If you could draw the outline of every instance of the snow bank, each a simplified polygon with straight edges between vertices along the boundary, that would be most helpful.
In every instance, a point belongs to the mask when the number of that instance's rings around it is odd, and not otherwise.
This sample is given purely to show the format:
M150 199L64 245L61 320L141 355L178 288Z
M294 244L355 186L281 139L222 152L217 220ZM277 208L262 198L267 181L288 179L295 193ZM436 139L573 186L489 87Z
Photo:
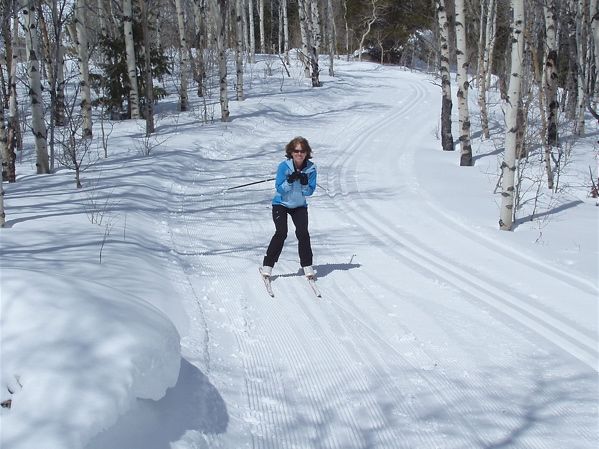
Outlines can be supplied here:
M0 446L4 449L75 449L83 447L95 434L115 423L119 416L129 409L135 398L158 399L177 381L180 365L180 350L179 335L173 324L159 311L148 303L105 286L77 279L56 278L37 271L3 268L1 275L1 345L2 400L7 398L7 384L19 387L12 397L12 409L2 411Z

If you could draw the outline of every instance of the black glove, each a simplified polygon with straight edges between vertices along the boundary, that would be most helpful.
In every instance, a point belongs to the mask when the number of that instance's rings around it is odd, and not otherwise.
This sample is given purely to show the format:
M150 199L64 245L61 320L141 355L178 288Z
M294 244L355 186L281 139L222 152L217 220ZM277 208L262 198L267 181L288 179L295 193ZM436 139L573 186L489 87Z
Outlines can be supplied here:
M307 185L308 183L308 175L305 173L300 173L299 176L299 178L301 185Z
M294 171L294 172L287 176L287 182L291 184L301 177L299 173Z

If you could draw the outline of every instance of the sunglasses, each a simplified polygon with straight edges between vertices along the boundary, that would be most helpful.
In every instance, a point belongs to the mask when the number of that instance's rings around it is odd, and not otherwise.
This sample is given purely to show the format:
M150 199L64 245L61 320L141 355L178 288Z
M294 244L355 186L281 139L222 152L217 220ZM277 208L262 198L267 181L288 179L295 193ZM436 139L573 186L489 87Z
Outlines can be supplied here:
M307 153L307 151L302 149L303 150L298 150L294 149L293 151L292 149L292 153L299 153L303 154Z

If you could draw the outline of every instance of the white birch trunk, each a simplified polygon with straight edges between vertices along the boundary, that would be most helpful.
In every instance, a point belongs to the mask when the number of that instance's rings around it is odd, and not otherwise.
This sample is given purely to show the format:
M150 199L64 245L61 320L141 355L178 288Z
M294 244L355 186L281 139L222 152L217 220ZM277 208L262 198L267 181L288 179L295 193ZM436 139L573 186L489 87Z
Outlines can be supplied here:
M510 77L508 91L508 96L505 106L506 131L504 145L504 160L502 164L502 196L499 225L501 230L512 230L514 215L516 158L518 123L517 119L521 88L521 80L524 45L524 0L510 0L513 13L512 24L512 41Z
M577 52L577 93L575 133L580 136L584 134L585 126L584 118L587 98L586 80L587 68L587 53L588 7L586 0L579 0L577 7L576 34Z
M547 132L546 141L549 146L555 146L558 142L558 111L557 88L558 75L557 70L558 58L557 45L557 24L555 0L547 0L544 6L545 26L546 40L545 38L546 49L544 71L544 85L547 113Z
M599 88L598 82L599 64L599 21L598 0L590 0L589 10L590 12L589 16L591 21L590 26L592 35L593 49L593 53L594 71L592 74L592 83L591 85L595 86L595 92L597 92ZM592 99L593 93L589 92L589 95Z
M250 48L249 35L248 14L246 14L247 8L248 10L247 4L247 0L242 0L242 19L243 29L244 51L246 54L246 61L249 61L249 50Z
M132 10L132 0L123 0L123 21L127 66L130 91L130 100L131 118L136 119L140 119L139 92L137 77L136 60L134 48L133 34L132 21L133 23Z
M5 126L4 115L4 107L0 103L0 228L4 227L5 223L4 195L3 184L5 177L5 167L4 162L9 157L6 132Z
M219 95L221 110L221 121L226 122L229 120L228 93L227 79L226 40L226 26L225 22L226 0L210 0L210 15L216 27L215 37L218 56L219 78Z
M487 48L486 48L488 56L487 69L487 74L486 85L488 90L492 84L492 77L494 54L495 50L496 38L497 6L498 0L491 0L493 3L493 7L491 11L491 20L486 23L489 27L486 34L487 38Z
M256 47L255 40L254 19L253 12L253 0L248 0L248 7L249 29L249 41L250 45L249 50L249 57L251 64L255 63L255 51Z
M264 54L266 53L265 29L264 3L264 0L259 0L259 25L260 41L260 45L261 53Z
M13 44L17 40L18 10L11 12L13 21L7 18L7 22L3 25L2 30L5 39L6 47L6 55L8 67L8 90L9 98L8 107L7 152L7 156L4 160L7 165L7 171L5 179L11 183L16 181L16 169L15 164L17 147L21 148L21 136L19 124L19 117L17 103L17 87L16 89L18 57ZM11 21L14 27L11 30Z
M189 48L186 36L185 23L185 15L181 0L175 0L179 38L180 75L180 111L187 111L189 108L188 94L189 72L190 63L189 56Z
M304 65L304 69L305 77L310 77L310 49L311 45L310 40L310 32L308 22L309 20L307 14L306 4L307 0L298 0L299 14L300 26L300 30L302 45L302 49L300 59Z
M333 11L332 0L327 0L326 11L326 30L328 46L329 58L329 76L333 77L335 75L334 68L334 58L336 51L336 32L335 19Z
M238 101L244 101L244 90L243 67L243 27L242 20L244 8L243 10L242 0L235 0L236 28L236 93Z
M289 46L290 48L289 41L289 26L288 15L287 0L281 0L283 19L283 33L284 43L283 47L285 57L285 61L289 64Z
M280 56L283 52L283 20L282 5L280 2L279 4L277 17L278 19L277 48L277 52Z
M441 53L440 62L440 69L442 93L441 124L441 135L442 149L445 151L454 151L454 144L452 132L452 121L451 114L453 105L452 100L450 70L449 30L449 24L446 11L445 0L436 0L437 6L437 13L439 25L440 53Z
M36 156L36 165L38 174L46 174L50 172L48 151L47 146L47 130L43 115L43 101L41 93L42 89L39 67L39 43L38 32L36 24L36 10L32 3L29 7L22 9L25 21L25 34L29 57L28 61L29 95L31 104L32 124L32 130L35 138Z
M154 113L154 93L153 78L151 68L151 42L149 16L148 10L151 6L152 0L139 0L139 4L141 9L141 18L143 34L144 65L145 87L145 95L144 116L146 123L146 136L149 136L155 132Z
M4 206L4 191L3 187L4 177L4 165L5 155L8 153L6 133L4 121L4 108L0 106L0 168L1 166L0 173L0 227L4 227L6 218Z
M312 87L320 87L321 85L319 79L319 63L318 50L319 46L316 42L317 39L319 43L321 39L320 22L318 11L318 2L315 0L307 0L306 4L309 5L309 16L310 18L309 23L310 31L309 29L311 46L309 48L310 66L311 72L310 74Z
M193 0L194 27L195 29L196 41L194 42L196 50L195 55L195 64L197 88L197 94L200 98L206 95L206 67L204 59L205 55L206 41L205 37L206 19L205 10L206 12L205 0Z
M4 206L4 192L3 185L4 179L3 172L4 171L0 170L0 227L4 227L5 226L6 216ZM3 157L1 151L0 153L0 164L4 165L3 164ZM2 127L3 129L3 125L1 125Z
M43 56L43 66L44 70L41 77L47 79L47 85L51 86L55 85L54 74L52 68L52 62L51 47L49 35L45 17L43 14L38 14L37 19L41 49L41 53ZM37 10L42 12L41 6L42 2L39 0L35 0Z
M485 26L487 14L487 0L480 0L479 38L478 41L478 51L477 66L478 76L475 83L476 87L479 88L481 83L481 74L483 67L483 60L484 50L485 36L486 26Z
M457 92L459 119L460 145L461 152L460 157L460 166L472 166L472 152L470 138L470 124L468 98L469 91L468 70L469 65L466 35L466 27L465 0L455 0L455 23L456 43L457 75L458 87Z
M321 45L322 37L320 19L320 15L318 5L319 2L316 0L309 0L310 4L311 30L312 28L312 45L316 50L319 54Z
M5 124L4 113L4 108L2 104L0 104L0 172L2 173L2 177L0 180L0 189L2 186L2 182L9 176L8 171L10 170L8 166L8 162L11 157L7 140L7 136ZM5 166L4 161L7 161ZM0 195L2 192L0 190Z
M77 44L80 81L79 82L80 86L81 110L83 120L82 127L82 138L92 138L92 122L91 99L91 95L89 77L89 59L88 42L86 22L86 16L88 8L85 0L77 0L76 13L76 28Z
M58 42L56 50L56 59L55 63L56 67L56 95L55 116L54 120L56 126L63 126L66 124L65 99L65 83L66 85L64 74L64 56L65 50L62 42Z
M487 104L487 93L488 87L487 80L489 69L489 52L491 41L495 37L491 34L493 28L492 24L494 21L496 5L495 0L481 0L481 10L486 6L486 13L484 21L481 19L481 30L484 30L484 36L481 31L481 43L479 63L479 88L478 101L481 117L481 127L484 138L489 139L490 135L488 115Z

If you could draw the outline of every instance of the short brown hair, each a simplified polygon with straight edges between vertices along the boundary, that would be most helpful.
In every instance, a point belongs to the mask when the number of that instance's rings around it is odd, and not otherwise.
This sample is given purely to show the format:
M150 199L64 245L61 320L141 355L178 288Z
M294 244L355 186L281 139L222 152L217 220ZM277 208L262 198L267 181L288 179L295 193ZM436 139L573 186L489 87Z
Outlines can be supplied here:
M302 149L306 151L306 159L312 159L312 150L307 139L303 137L299 136L294 138L286 145L285 150L286 155L287 159L292 159L292 153L295 148L299 143Z

